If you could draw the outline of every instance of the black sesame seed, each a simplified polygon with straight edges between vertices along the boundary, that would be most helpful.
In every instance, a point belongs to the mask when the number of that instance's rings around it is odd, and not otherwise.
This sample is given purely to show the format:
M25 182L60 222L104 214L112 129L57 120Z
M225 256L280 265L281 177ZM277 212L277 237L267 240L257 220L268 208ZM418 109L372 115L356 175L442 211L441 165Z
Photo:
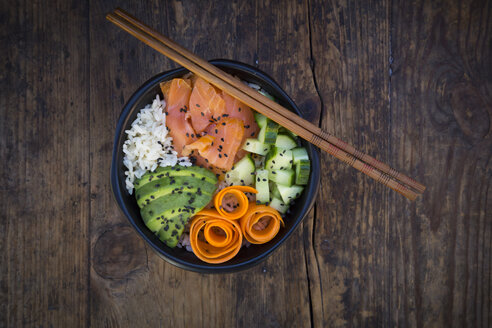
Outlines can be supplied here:
M196 107L200 107L200 105L198 104L196 104Z
M201 116L204 116L204 114L205 113L201 112Z

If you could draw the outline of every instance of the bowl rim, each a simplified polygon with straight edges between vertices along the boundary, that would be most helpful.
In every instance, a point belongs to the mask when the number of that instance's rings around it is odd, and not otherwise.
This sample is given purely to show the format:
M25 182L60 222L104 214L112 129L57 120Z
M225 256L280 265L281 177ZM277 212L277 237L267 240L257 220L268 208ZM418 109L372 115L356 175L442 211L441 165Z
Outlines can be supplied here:
M182 76L189 71L182 67L174 69L157 74L145 82L132 95L123 107L116 126L113 146L110 176L110 183L114 199L120 210L140 236L162 259L182 269L202 273L230 273L247 269L263 261L282 245L293 233L308 214L314 204L319 190L320 176L320 162L318 150L310 143L306 143L311 161L311 174L308 186L304 191L308 193L306 202L301 206L300 213L295 219L290 229L266 251L246 261L234 264L211 264L204 262L200 264L190 263L165 252L145 235L144 231L136 224L135 220L129 212L121 191L126 189L119 180L118 171L118 146L124 133L123 129L139 99L143 96L158 83L178 73ZM254 76L265 82L279 93L298 115L302 117L302 113L294 102L282 88L267 74L255 67L241 62L227 59L215 59L208 61L215 66L238 70Z

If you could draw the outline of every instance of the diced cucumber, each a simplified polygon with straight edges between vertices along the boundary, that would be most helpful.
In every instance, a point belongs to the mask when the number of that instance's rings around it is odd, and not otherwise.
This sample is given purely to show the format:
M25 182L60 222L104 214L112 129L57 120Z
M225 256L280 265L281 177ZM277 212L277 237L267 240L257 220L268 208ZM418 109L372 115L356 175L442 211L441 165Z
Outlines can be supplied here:
M273 170L269 171L269 179L277 183L279 188L279 185L289 186L293 185L295 176L295 172L293 170L289 169L287 170Z
M257 139L252 138L248 138L245 142L244 146L241 148L249 152L261 155L266 155L270 149L271 145L264 144Z
M257 112L255 112L254 115L256 122L260 128L260 129L264 127L266 125L268 118L265 116Z
M279 134L277 137L275 144L275 148L276 147L284 149L290 149L295 148L298 146L296 141L291 137L287 135L283 134Z
M268 176L269 172L266 170L257 170L256 172L256 176L255 187L258 192L256 195L256 202L259 203L265 204L269 202L270 198L269 185L269 181Z
M263 142L266 144L275 144L277 138L279 125L269 119L268 119L266 124L265 127L264 138Z
M302 159L309 160L309 157L305 148L301 147L297 148L292 149L293 163L296 164Z
M298 136L293 132L282 126L280 126L279 131L279 133L291 135L289 136L293 137L295 139L297 139Z
M253 185L255 168L256 170L255 164L249 153L241 159L241 160L234 164L233 169L226 173L225 177L225 181L230 185L245 185L249 186Z
M289 207L289 205L279 198L275 197L274 196L272 200L269 205L269 206L275 209L279 212L283 214L286 213Z
M285 186L280 184L277 187L283 201L288 204L289 203L300 196L304 188L304 187L296 185L289 186Z
M278 188L275 182L271 181L270 180L270 185L269 183L271 194L271 198L280 198L281 200L281 196L278 190Z
M259 93L268 98L274 101L276 101L276 99L271 95L262 89L261 89L257 91L259 92Z
M296 165L296 170L295 168L296 175L295 184L300 185L305 185L308 183L310 171L310 161L306 159L300 159L298 163Z
M265 138L266 124L262 127L261 127L259 132L257 138L259 142L264 143Z
M290 150L274 147L268 153L266 157L265 164L265 168L269 170L280 170L291 169L292 165L292 151Z

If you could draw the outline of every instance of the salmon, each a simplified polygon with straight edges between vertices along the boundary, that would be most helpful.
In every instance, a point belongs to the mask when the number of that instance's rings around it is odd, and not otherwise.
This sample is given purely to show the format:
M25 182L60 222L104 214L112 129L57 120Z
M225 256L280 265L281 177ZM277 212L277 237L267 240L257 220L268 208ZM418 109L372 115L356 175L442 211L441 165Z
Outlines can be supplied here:
M188 107L190 97L192 90L190 80L186 79L177 78L170 81L164 82L160 84L161 90L163 93L166 104L165 110L167 114L166 121L166 125L169 131L169 135L173 138L173 145L179 156L182 156L183 147L193 142L197 139L196 133L190 121L190 115Z
M197 78L195 82L190 96L189 105L191 117L191 121L194 129L197 133L201 133L212 123L216 120L220 120L225 112L225 102L220 93L210 84L201 78Z
M222 98L224 99L226 108L225 110L227 117L237 118L243 121L245 130L243 137L241 141L241 148L247 138L253 138L257 136L259 128L255 120L253 111L247 106L243 103L224 92L222 92ZM237 154L236 160L238 160L248 153L241 149L240 149Z
M209 148L211 146L215 139L216 138L210 135L205 135L192 143L185 146L184 147L182 153L183 156L188 156L194 152L194 150L198 151L199 153L203 152Z
M206 163L220 169L227 170L227 171L231 169L234 163L235 156L239 149L240 148L244 133L244 125L242 121L236 118L225 117L219 122L209 125L206 130L207 135L215 137L215 140L210 147L203 151L199 151L199 154L206 159Z

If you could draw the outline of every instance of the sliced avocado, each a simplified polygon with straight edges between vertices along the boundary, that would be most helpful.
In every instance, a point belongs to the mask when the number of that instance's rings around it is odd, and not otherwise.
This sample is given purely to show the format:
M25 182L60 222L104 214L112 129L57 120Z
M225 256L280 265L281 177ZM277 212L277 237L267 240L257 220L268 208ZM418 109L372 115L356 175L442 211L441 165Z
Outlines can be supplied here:
M184 212L192 215L199 211L204 206L209 203L213 195L204 193L198 194L196 193L191 196L186 193L179 194L178 192L167 196L161 197L141 209L141 214L142 218L146 224L150 221L166 215L165 211L171 211L174 209L179 213Z
M164 167L159 167L153 172L149 172L145 174L139 179L134 182L134 186L136 191L141 188L148 183L161 178L167 177L188 176L197 178L201 180L206 181L213 184L217 184L217 179L214 173L211 172L204 168L197 166L184 167L179 165L174 166Z
M173 194L161 197L157 199L150 204L141 209L141 215L147 227L158 235L159 239L165 243L170 247L175 247L183 231L185 225L191 217L202 209L209 203L212 198L212 194L200 193L196 193L191 196L184 194Z
M178 176L174 177L167 177L153 180L151 183L147 183L143 186L136 190L135 196L139 207L141 208L149 204L160 197L175 193L192 193L192 194L204 192L210 194L214 192L216 188L215 185L207 181L203 181L199 178L188 176Z
M172 248L176 246L180 237L189 218L183 215L179 215L164 222L161 226L159 230L156 234L162 242L166 243L167 246Z

